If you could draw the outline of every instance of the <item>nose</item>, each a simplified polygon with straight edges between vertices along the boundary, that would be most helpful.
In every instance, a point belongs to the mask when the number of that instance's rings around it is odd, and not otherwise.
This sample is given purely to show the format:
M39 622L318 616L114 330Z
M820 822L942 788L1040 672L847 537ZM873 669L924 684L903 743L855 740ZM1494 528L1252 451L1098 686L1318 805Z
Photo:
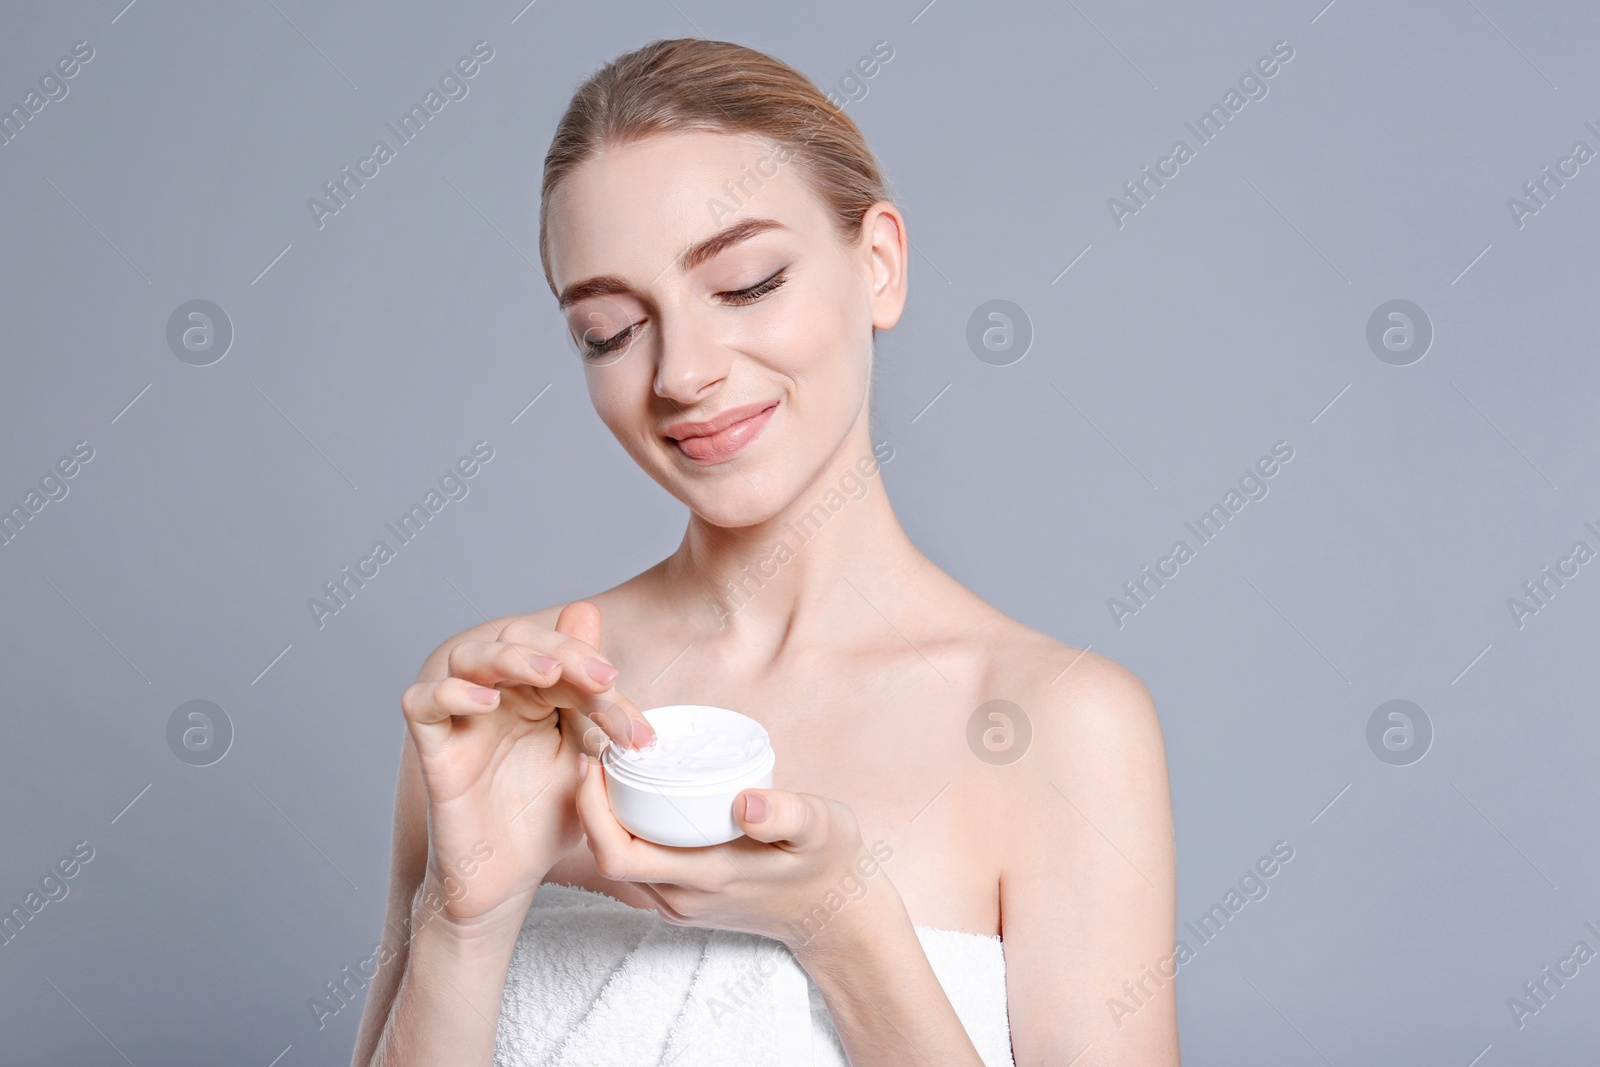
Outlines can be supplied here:
M714 386L725 378L731 359L717 339L711 324L696 321L692 315L679 315L670 322L659 321L658 345L659 351L654 387L656 394L686 406L691 405L703 398Z

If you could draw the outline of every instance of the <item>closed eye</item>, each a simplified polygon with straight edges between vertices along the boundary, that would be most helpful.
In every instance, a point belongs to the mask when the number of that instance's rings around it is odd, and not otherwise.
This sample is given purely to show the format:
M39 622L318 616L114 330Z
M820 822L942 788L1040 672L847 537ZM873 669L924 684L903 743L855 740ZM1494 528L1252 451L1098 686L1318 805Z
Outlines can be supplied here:
M718 295L733 302L737 306L747 304L759 299L775 290L785 283L788 279L784 268L756 286L741 290L719 293Z
M584 358L592 360L614 351L633 335L639 324L633 324L606 340L599 342L590 341L585 337L582 341Z
M756 286L740 290L720 292L716 295L737 306L745 306L758 300L776 290L789 280L784 268ZM635 323L602 342L583 341L586 358L594 359L616 350L630 339L640 324Z

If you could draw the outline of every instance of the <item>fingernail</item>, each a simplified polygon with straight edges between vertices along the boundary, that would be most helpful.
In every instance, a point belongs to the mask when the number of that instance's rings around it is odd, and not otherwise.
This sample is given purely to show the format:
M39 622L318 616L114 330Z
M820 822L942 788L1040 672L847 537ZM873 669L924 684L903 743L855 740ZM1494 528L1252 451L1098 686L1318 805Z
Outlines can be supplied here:
M578 768L578 778L580 782L585 779L588 767L588 753L580 752L578 757L579 761Z
M471 697L476 701L483 704L493 704L497 698L498 691L493 688L475 686L470 693Z
M629 728L631 742L635 748L641 750L646 748L655 742L657 735L647 721L642 720L630 721Z
M610 664L598 659L590 659L586 665L587 673L596 681L604 685L608 685L615 679L619 672L617 668Z
M528 656L529 664L537 671L541 673L548 673L555 670L560 664L560 659L544 655Z
M767 799L759 794L752 793L746 795L746 821L754 823L763 821L768 816L769 806Z

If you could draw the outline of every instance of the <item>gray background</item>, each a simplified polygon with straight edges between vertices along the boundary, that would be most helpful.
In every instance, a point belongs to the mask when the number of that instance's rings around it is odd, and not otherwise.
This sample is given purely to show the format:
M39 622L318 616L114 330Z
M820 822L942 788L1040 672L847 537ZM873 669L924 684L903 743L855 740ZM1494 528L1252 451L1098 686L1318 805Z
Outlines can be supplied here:
M0 154L6 248L0 260L0 503L9 509L80 439L95 456L0 554L7 741L0 759L0 905L13 906L81 839L96 855L0 954L0 1027L10 1063L346 1064L357 1024L354 1006L317 1028L306 1002L379 936L402 691L437 640L480 619L591 595L656 561L677 544L686 512L634 466L595 417L536 262L537 193L543 152L572 88L595 65L656 37L704 35L767 49L831 88L883 39L895 54L847 105L887 167L915 249L908 314L881 342L874 435L896 445L884 475L905 526L935 561L1014 618L1129 665L1154 691L1167 737L1179 854L1179 923L1195 920L1280 839L1295 857L1180 974L1180 1027L1186 1064L1572 1064L1600 1040L1600 964L1588 966L1519 1030L1506 1002L1600 923L1600 861L1594 830L1600 563L1590 563L1519 629L1505 602L1600 525L1595 419L1600 162L1592 162L1519 228L1506 202L1581 139L1600 151L1600 19L1589 4L1486 1L1068 5L704 3L216 4L116 0L78 5L6 5L0 17L0 104L10 107L80 39L95 56ZM496 451L469 487L321 630L305 604L480 439ZM319 231L306 205L480 39L495 50L468 88ZM1105 604L1281 439L1294 459L1123 628ZM1106 201L1159 157L1279 39L1295 57L1122 228ZM168 316L197 297L222 306L237 333L224 359L202 368L180 361L165 341ZM237 735L220 763L186 766L165 740L173 709L200 698L223 708ZM1436 734L1424 760L1394 767L1368 748L1367 719L1392 698L1421 706ZM1392 298L1420 304L1436 334L1424 359L1395 367L1367 346L1367 319ZM1024 359L994 367L967 347L968 316L991 298L1016 302L1035 334Z

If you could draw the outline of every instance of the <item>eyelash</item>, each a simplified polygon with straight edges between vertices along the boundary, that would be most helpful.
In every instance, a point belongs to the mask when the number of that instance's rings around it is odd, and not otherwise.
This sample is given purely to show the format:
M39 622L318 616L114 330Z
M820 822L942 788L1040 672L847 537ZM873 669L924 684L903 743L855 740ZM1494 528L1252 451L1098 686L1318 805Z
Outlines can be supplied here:
M734 306L743 306L753 302L775 290L787 281L786 267L765 281L747 289L725 293L720 295L739 298Z
M785 267L771 277L755 286L741 290L726 292L718 295L734 299L734 306L747 306L776 290L788 281ZM612 337L600 343L584 342L586 358L594 359L614 351L632 332L638 324L633 324Z

